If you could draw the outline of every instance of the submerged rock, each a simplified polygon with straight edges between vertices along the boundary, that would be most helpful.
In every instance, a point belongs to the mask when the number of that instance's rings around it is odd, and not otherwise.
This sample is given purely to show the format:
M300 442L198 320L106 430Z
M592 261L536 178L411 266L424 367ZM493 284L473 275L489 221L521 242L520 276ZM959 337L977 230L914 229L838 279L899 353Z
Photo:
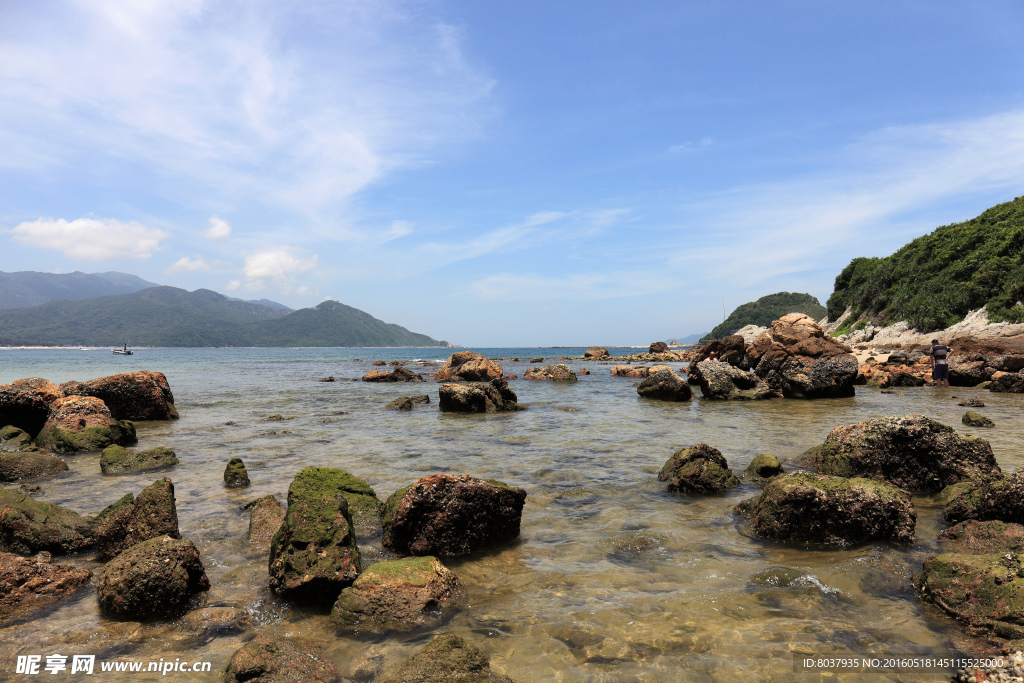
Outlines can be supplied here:
M755 373L769 385L774 392L788 398L831 398L855 396L854 383L858 373L858 364L849 347L827 336L819 325L807 315L797 313L787 315L773 322L769 331L762 334L746 350L746 354L755 369Z
M127 450L118 445L112 445L105 448L101 454L100 465L103 474L121 474L158 469L175 465L179 463L174 451L165 447L160 447L139 451Z
M761 454L754 458L745 471L745 479L752 481L763 481L780 475L785 473L784 469L777 456L770 454Z
M833 429L816 455L812 465L819 473L845 477L866 477L888 481L908 491L939 491L946 486L969 479L998 477L1001 473L988 441L972 436L960 436L952 428L919 414L875 419Z
M679 375L670 369L664 369L651 373L638 385L637 392L641 397L659 400L679 402L685 402L691 400L692 392L687 382Z
M995 427L994 422L988 418L973 411L968 411L962 418L962 422L964 425L978 427Z
M729 468L726 460L720 451L706 444L698 443L691 447L678 450L664 465L658 476L659 481L668 481L668 491L676 491L684 493L709 494L721 493L739 484L739 480Z
M611 376L637 378L646 378L650 372L650 368L647 366L618 365L612 367L610 371Z
M100 512L93 521L93 531L100 559L113 558L135 545L153 538L166 535L174 539L180 539L173 484L169 478L162 478L146 488L136 497L129 493Z
M101 450L112 444L127 445L137 442L135 426L129 421L113 419L108 408L102 400L94 397L69 396L53 401L48 419L36 440L40 446L57 452L70 453L86 450Z
M25 555L31 555L41 551L57 554L65 554L86 550L93 545L90 522L72 510L53 504L34 500L26 496L0 488L0 550Z
M968 481L954 485L943 491L943 498L947 501L943 511L943 517L948 523L953 524L972 519L981 521L998 520L1005 522L1024 523L1024 471L1018 471L999 479Z
M62 459L47 453L32 452L12 453L0 452L0 482L11 482L40 477L69 470L67 465Z
M407 396L400 397L390 402L384 406L384 410L396 410L411 411L416 404L430 404L430 397L427 395L417 395L419 396L405 397Z
M42 378L26 378L17 380L8 385L0 385L0 425L11 425L26 432L33 437L41 431L48 418L52 403L65 395L58 386Z
M0 623L26 614L49 605L76 592L87 584L93 572L70 565L58 564L37 558L26 558L12 553L0 552Z
M210 585L198 551L191 541L160 536L135 545L123 552L104 566L97 580L97 593L100 610L105 614L134 619L169 618L177 616L186 610L193 593L209 590Z
M609 351L605 348L596 346L592 346L587 349L584 354L584 358L593 359L600 359L609 357Z
M383 526L383 545L401 554L449 556L465 555L519 537L522 510L527 496L526 491L494 480L482 480L466 475L439 474L422 478L413 484L393 493L385 503Z
M257 499L245 505L243 509L251 509L247 538L250 544L269 550L271 539L281 526L285 516L285 509L273 495L268 495Z
M410 659L394 674L384 679L382 683L444 683L448 682L473 683L514 683L508 677L491 672L488 658L476 648L455 634L445 634L436 637L427 645Z
M364 570L351 586L342 591L331 612L331 622L341 626L377 630L413 630L424 627L436 627L451 615L460 603L461 585L457 577L434 556L379 562Z
M860 478L851 479L801 472L775 478L766 485L762 494L737 506L737 510L752 517L751 529L755 534L778 541L805 542L843 547L874 541L891 541L903 544L913 543L916 514L909 495L891 484Z
M360 571L360 555L356 542L349 505L345 494L355 477L340 469L308 467L297 474L289 488L287 511L283 522L271 541L269 568L271 589L275 594L293 601L325 605L334 603L343 588L350 586Z
M435 375L436 382L468 381L473 382L488 382L502 377L504 373L500 365L481 354L469 351L453 353L446 363L439 368Z
M762 380L755 375L723 362L712 360L705 360L695 365L697 372L690 372L700 386L703 397L712 400L762 400L772 398L772 389Z
M376 371L369 371L362 377L362 381L367 382L421 382L425 381L421 376L413 372L402 367L397 367L390 372Z
M994 520L988 521L967 520L940 532L939 539L952 552L967 554L988 554L1001 552L1024 553L1024 524L1008 523Z
M108 376L84 382L73 381L62 384L60 388L66 396L91 396L101 399L108 407L112 416L117 420L145 421L178 419L178 413L174 405L174 398L165 376L162 372L138 371Z
M7 425L0 429L0 453L14 453L29 450L32 446L32 437L27 432L12 425Z
M1024 555L999 552L991 554L973 555L954 553L945 553L925 559L919 585L922 597L967 624L975 632L991 632L1000 637L1012 639L1024 638L1024 566Z
M985 407L985 403L981 400L976 398L971 398L960 401L957 405L963 407Z
M239 458L232 458L227 464L223 475L224 483L227 488L244 488L250 486L250 481L243 461Z
M523 378L527 380L543 380L569 382L574 382L579 381L576 374L566 363L533 368L529 368L524 374Z
M328 658L319 648L306 644L297 643L290 639L269 637L258 633L255 638L234 653L224 674L224 683L337 683L338 673Z
M487 383L457 384L444 384L439 390L439 408L441 412L478 413L488 413L521 410L515 392L508 387L507 381L503 378L499 378Z

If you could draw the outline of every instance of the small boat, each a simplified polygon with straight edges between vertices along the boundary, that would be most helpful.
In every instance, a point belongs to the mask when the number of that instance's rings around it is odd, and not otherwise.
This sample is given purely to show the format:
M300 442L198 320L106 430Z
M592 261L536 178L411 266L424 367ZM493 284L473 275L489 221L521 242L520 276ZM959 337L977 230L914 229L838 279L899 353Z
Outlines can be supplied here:
M133 350L112 349L112 353L116 355L133 355Z

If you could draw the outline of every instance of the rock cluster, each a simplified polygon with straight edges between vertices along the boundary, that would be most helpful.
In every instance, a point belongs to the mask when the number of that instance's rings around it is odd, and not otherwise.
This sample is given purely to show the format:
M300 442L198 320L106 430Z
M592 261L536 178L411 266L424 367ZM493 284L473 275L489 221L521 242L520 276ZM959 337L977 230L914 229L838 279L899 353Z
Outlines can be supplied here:
M530 368L525 372L523 378L527 380L543 380L569 382L576 382L578 379L576 373L565 363L560 364Z
M691 379L696 378L704 398L711 400L764 400L772 397L773 393L769 385L754 374L724 362L713 360L705 360L698 363L690 375Z
M788 398L829 398L853 396L858 364L847 346L828 337L814 320L803 314L790 314L773 322L770 329L757 338L746 350L746 355L757 376L766 382L776 393Z
M472 382L488 382L503 377L503 369L499 364L489 359L484 355L469 351L453 353L446 363L439 368L435 375L436 381L441 382L467 381Z
M605 348L596 346L592 346L585 351L584 358L589 359L601 359L609 357L609 351Z
M84 382L73 381L62 384L60 388L65 396L91 396L101 399L109 408L114 420L146 421L178 419L178 413L174 405L174 398L164 373L159 372L139 371L113 375Z

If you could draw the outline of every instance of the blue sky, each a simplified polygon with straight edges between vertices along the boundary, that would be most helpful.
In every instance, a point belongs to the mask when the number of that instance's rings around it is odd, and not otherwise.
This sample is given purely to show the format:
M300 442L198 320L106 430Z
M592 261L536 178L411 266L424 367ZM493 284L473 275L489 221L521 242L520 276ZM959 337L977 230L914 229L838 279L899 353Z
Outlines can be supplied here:
M414 330L467 346L637 344L707 331L722 319L722 311L776 290L809 292L825 302L836 274L855 256L887 255L912 238L1024 193L1024 5L1019 0L957 1L604 2L354 1L87 0L35 3L0 1L0 270L121 271L190 290L204 287L242 298L270 298L297 308L333 298Z

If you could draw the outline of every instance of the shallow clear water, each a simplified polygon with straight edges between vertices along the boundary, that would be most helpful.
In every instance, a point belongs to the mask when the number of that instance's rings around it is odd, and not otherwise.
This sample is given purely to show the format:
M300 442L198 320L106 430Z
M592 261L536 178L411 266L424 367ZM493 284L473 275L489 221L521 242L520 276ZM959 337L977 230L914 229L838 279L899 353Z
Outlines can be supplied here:
M182 462L170 470L114 477L100 474L98 453L69 456L70 474L40 481L44 499L89 514L165 475L174 480L181 533L199 546L212 586L204 605L243 607L253 615L256 630L316 642L328 651L345 680L367 681L394 668L433 633L373 638L340 634L327 622L329 606L296 608L269 595L265 556L251 550L245 540L249 516L239 506L264 494L283 500L293 475L307 465L341 467L370 482L381 498L422 476L443 471L499 479L528 490L520 540L506 547L447 562L467 588L468 600L456 616L437 631L462 634L491 656L492 668L519 681L664 681L791 680L794 653L952 654L961 635L956 623L917 602L911 580L924 558L936 551L942 511L930 496L916 496L918 543L908 548L878 544L840 551L776 545L752 537L731 508L760 489L746 484L722 496L699 498L669 494L655 476L674 450L703 440L721 450L737 474L760 452L776 453L784 462L823 440L832 427L880 416L919 413L989 439L1004 471L1024 465L1020 414L1024 397L963 389L904 389L904 397L859 387L855 399L672 404L639 399L632 379L609 376L610 363L570 361L592 372L574 385L518 380L509 383L530 410L489 417L439 414L436 383L391 385L356 382L379 359L444 361L446 349L140 349L133 357L113 357L108 350L0 350L0 383L38 375L58 383L137 369L159 370L167 374L182 419L165 423L138 423L139 447L170 446ZM139 625L102 618L91 587L47 613L0 629L0 675L13 676L16 654L89 654L147 661L180 658L213 662L211 674L133 674L132 680L220 680L229 657L251 634L198 639L178 622ZM500 361L507 374L522 375L531 356L579 355L583 349L479 349L493 358L518 356L522 361ZM956 397L982 396L995 430L963 427ZM241 491L222 488L223 466L234 456L245 460L253 485ZM752 584L753 575L776 566L794 569L803 577L787 588ZM933 674L843 674L843 680L935 681L948 676ZM409 412L381 410L393 397L427 393L433 402ZM100 564L84 555L70 561L98 571ZM367 560L379 554L379 538L363 547ZM825 674L800 674L800 680L826 680ZM286 420L266 422L276 412ZM315 381L332 374L333 384Z

